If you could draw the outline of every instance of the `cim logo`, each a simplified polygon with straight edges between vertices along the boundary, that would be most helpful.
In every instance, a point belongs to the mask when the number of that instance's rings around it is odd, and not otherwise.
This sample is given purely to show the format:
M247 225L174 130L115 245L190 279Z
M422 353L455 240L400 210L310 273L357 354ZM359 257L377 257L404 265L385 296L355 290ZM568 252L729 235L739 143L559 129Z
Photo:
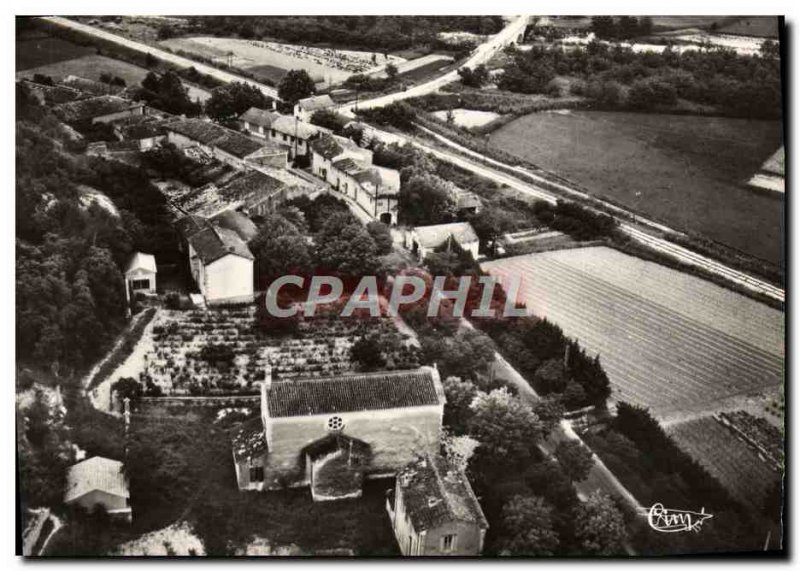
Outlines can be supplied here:
M664 508L663 504L657 503L648 509L643 509L641 514L646 517L651 528L656 531L664 533L673 533L689 531L699 532L704 522L708 519L714 517L710 514L705 513L704 508L699 512L684 510L677 510Z

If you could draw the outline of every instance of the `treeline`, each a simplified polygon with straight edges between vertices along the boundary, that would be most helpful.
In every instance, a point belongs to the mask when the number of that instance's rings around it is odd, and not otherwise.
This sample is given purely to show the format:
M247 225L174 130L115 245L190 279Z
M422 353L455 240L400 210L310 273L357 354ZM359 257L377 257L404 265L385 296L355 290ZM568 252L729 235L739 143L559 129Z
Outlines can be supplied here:
M384 52L417 47L423 44L433 44L439 49L449 47L437 41L437 34L441 32L464 31L486 35L495 34L503 28L503 19L498 16L273 16L268 17L248 16L198 16L190 18L190 32L220 36L237 36L247 39L276 39L294 43L343 45Z
M649 553L680 553L746 550L757 550L762 547L766 534L763 523L730 496L727 490L696 461L678 447L647 409L620 401L617 406L617 414L608 428L598 434L586 434L586 441L638 500L645 505L660 503L669 508L698 511L702 508L714 518L704 523L701 534L683 534L677 546L674 542L662 542L653 533L642 533L636 542Z
M164 198L140 170L123 164L71 154L65 150L66 135L55 118L31 96L24 85L17 84L16 165L16 298L17 360L64 371L80 369L101 354L125 322L126 300L122 271L131 253L138 250L156 254L160 262L176 258L177 239L170 226ZM113 201L113 210L90 198L93 191L100 191Z
M593 42L585 48L568 49L536 47L526 52L510 49L512 60L498 81L499 89L523 93L554 93L558 88L552 80L557 76L569 76L576 79L571 85L571 93L588 97L599 107L612 109L671 110L682 100L695 104L695 111L716 113L736 117L770 119L781 118L782 112L780 60L769 56L744 56L725 49L690 50L680 53L668 47L661 53L649 52L636 53L630 48Z

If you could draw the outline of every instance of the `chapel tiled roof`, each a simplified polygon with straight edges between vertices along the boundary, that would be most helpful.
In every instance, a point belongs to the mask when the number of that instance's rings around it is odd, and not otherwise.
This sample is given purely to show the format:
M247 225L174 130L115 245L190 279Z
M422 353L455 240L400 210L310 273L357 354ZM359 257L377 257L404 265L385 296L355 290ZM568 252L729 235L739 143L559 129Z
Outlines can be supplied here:
M474 523L483 529L488 528L488 524L478 501L464 472L440 455L429 455L411 463L397 473L397 478L406 512L416 532L432 529L444 524L456 521Z
M227 255L236 255L251 260L255 260L253 255L245 243L235 231L209 224L206 228L190 236L189 242L204 264L208 265Z
M251 170L233 179L226 185L220 189L220 192L225 199L230 201L245 200L257 198L262 198L273 194L283 189L286 185L280 180L276 178L257 170Z
M227 129L208 121L204 121L200 119L191 118L189 119L181 119L170 123L165 127L169 130L205 144L210 145L216 140L226 135Z
M394 371L346 375L336 377L294 381L274 382L267 391L268 413L271 418L359 411L435 405L440 403L440 393L432 369L424 367L416 370Z

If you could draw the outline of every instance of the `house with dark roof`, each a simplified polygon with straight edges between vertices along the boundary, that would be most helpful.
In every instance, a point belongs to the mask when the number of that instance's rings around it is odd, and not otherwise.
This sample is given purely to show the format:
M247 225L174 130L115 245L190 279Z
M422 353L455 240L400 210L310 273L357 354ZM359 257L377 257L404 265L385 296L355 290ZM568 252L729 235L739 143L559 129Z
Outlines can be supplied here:
M311 167L313 173L325 181L335 190L348 198L372 218L390 225L397 223L398 202L400 187L400 171L372 165L372 152L362 148L349 139L330 134L326 134L311 142L310 146L312 155Z
M271 141L275 143L286 147L289 151L290 159L299 156L308 156L310 151L309 143L323 132L321 128L288 115L281 115L272 122L269 132Z
M311 118L316 111L327 109L331 109L335 107L335 103L329 95L322 95L320 96L314 96L302 99L297 102L294 107L294 116L302 121L309 122Z
M127 119L131 117L145 115L145 104L111 95L105 95L63 103L55 106L53 110L58 118L71 125L87 125L99 123L111 123Z
M244 134L221 126L215 123L198 119L182 119L168 123L165 127L167 132L167 141L182 149L198 147L208 154L238 169L244 169L251 165L258 165L269 166L276 168L286 168L288 164L288 153L286 149L268 141L260 141Z
M253 275L253 265L254 257L247 245L236 230L216 224L199 216L187 216L177 221L176 227L181 234L187 249L190 271L200 292L208 305L252 302L254 298Z
M482 551L488 524L481 507L463 470L450 460L438 454L417 457L397 473L395 488L387 499L387 510L401 553L406 556L479 556Z
M244 212L250 216L263 216L272 211L279 205L286 201L316 191L315 187L307 181L285 170L259 168L250 170L243 174L235 177L219 189L221 199L231 205L231 207Z
M269 366L261 392L261 423L243 427L234 440L234 456L238 487L243 490L275 489L286 485L310 487L314 499L318 501L358 496L362 479L393 475L418 455L438 452L445 397L438 371L435 367L422 367L418 369L367 373L356 373L330 377L273 381Z

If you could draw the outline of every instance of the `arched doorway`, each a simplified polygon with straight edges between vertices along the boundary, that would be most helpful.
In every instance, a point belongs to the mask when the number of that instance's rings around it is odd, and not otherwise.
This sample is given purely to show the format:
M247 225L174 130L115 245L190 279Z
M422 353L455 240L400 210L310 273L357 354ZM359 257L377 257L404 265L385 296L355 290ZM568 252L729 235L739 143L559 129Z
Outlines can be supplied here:
M389 226L393 225L392 224L392 217L391 213L387 212L385 212L381 214L379 218L381 222Z

